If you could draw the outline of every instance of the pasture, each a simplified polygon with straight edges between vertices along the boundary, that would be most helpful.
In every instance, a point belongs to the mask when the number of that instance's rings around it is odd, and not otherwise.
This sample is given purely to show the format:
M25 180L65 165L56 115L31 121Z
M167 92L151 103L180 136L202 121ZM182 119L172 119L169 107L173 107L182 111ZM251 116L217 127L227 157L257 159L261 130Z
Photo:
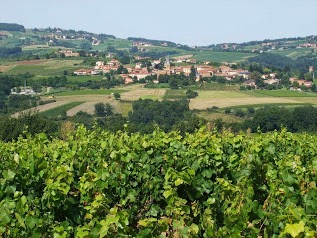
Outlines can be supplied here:
M271 97L255 98L250 97L234 98L235 97L227 98L200 98L199 96L196 98L191 100L190 104L190 108L193 109L199 109L201 110L215 106L219 107L219 108L236 106L239 105L243 105L264 104L268 104L281 103L288 104L297 103L299 102L295 100L290 98L289 99L285 98L275 98Z
M180 89L176 90L167 89L165 94L163 98L168 100L169 99L182 99L186 98L186 94L185 91Z
M113 39L109 38L103 43L99 45L94 45L91 47L95 50L105 50L110 46L115 47L117 49L127 49L131 48L132 43L133 42L126 39Z
M247 95L257 97L268 97L266 96L275 97L313 97L317 97L317 94L315 93L310 93L294 91L286 90L256 90L252 91L242 91Z
M11 66L13 67L6 71L7 74L9 74L13 75L26 73L28 72L35 75L42 76L48 76L63 75L64 70L73 71L77 69L82 68L83 67L78 65L83 61L81 60L75 60L71 59L67 60L52 59L50 60L35 60L16 62L12 62L5 64L1 65L4 66Z
M84 90L66 91L55 93L56 96L74 96L91 95L111 95L111 94L116 92L121 93L125 92L125 90L119 89L94 89L96 90L88 89L82 89Z
M121 94L121 99L124 101L134 101L140 99L146 99L159 100L163 99L164 95L165 95L166 89L153 89L141 87L139 86L140 87L135 87L126 92Z

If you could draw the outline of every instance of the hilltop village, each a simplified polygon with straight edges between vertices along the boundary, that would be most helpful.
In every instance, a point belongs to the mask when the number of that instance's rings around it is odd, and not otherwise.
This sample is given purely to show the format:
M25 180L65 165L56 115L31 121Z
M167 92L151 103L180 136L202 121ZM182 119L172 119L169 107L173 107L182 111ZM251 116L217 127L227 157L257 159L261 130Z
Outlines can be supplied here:
M146 82L146 79L151 76L156 76L156 80L153 80L153 83L159 83L159 75L183 75L187 76L194 75L196 82L200 82L202 78L209 78L213 76L220 77L229 83L236 79L241 79L242 85L257 88L256 80L250 76L249 70L237 68L237 64L233 63L229 63L215 67L211 66L211 62L203 62L197 63L195 59L179 57L171 58L168 56L159 60L154 60L147 57L136 56L134 60L141 61L134 64L122 64L119 60L115 59L113 54L108 54L109 61L106 62L102 61L97 61L95 66L91 68L84 68L74 71L72 75L85 76L89 75L93 76L102 75L108 73L116 73L120 79L122 79L124 84L129 84L139 82ZM277 85L282 81L278 77L277 73L273 72L261 75L261 80L264 84L271 85ZM301 90L300 85L310 89L313 85L312 81L291 77L289 80L290 85L297 85L296 90ZM76 56L73 51L60 51L68 57ZM313 72L313 67L310 67L309 72ZM294 89L292 86L290 89Z
M128 65L123 65L116 59L112 59L107 62L100 61L96 62L96 66L90 69L81 69L74 71L74 74L79 76L82 75L99 75L102 73L117 72L120 70L122 72L118 75L124 79L125 84L131 83L135 80L140 81L148 76L157 75L157 77L160 75L175 75L183 74L188 76L194 71L195 73L196 81L198 81L203 77L210 77L214 75L224 77L228 80L231 80L237 77L242 77L246 79L248 78L249 73L247 70L237 69L233 69L228 66L223 65L218 68L213 67L209 65L208 66L209 62L204 62L204 64L196 64L196 60L192 59L182 60L171 60L169 56L164 60L151 60L147 58L141 57L136 57L137 60L146 60L151 63L146 65L141 62L135 64L135 66ZM180 66L176 66L172 62L181 63L187 63L186 65Z

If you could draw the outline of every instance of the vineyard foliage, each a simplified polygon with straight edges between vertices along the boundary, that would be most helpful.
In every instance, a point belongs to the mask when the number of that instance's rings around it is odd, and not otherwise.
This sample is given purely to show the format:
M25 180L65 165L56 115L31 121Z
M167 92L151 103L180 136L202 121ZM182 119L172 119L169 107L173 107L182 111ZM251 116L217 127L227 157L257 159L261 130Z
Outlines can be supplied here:
M316 135L302 134L294 134L284 131L265 134L244 134L234 135L230 132L214 133L201 129L195 133L182 136L178 132L165 133L157 129L151 135L129 134L124 132L112 133L104 131L88 131L82 126L74 134L65 140L49 139L44 133L31 138L20 138L17 142L0 143L0 209L0 237L209 237L317 237L317 196L316 181L317 162Z

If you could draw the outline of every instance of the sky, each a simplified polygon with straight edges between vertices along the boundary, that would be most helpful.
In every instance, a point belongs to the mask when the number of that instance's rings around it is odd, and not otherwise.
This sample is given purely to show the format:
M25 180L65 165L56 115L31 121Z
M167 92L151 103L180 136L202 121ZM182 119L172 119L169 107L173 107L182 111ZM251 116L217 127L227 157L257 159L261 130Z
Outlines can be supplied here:
M1 0L0 7L1 11L0 22L17 23L21 24L28 28L57 27L65 29L85 30L90 32L110 34L120 38L135 37L140 37L159 40L166 40L191 46L199 46L232 42L239 43L248 41L302 36L317 35L317 0L311 0L193 0L89 0L6 0Z

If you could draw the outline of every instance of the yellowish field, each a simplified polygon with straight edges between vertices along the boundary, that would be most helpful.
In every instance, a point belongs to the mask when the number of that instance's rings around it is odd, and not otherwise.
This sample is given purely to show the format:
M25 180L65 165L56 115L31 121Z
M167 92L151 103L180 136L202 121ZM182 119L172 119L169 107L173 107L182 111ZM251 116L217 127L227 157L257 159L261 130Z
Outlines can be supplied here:
M295 99L295 100L299 102L306 103L317 104L317 97L299 97Z
M199 109L201 110L209 108L213 106L216 106L220 108L227 107L242 105L267 104L272 104L277 103L275 104L283 103L287 104L298 103L302 103L296 98L274 98L270 97L266 98L265 97L261 98L251 97L246 97L242 98L196 98L191 100L190 103L190 109Z
M71 102L76 102L80 101L85 102L67 111L67 116L74 116L77 112L82 111L92 114L94 113L94 105L99 102L110 103L113 107L115 112L121 113L125 116L127 116L128 112L132 110L132 102L141 99L145 99L162 100L167 90L163 88L152 89L150 88L144 88L144 85L136 84L116 88L127 91L120 93L122 101L116 100L111 95L100 95L96 94L92 95L86 95L56 96L56 102L36 107L35 110L42 112L65 104ZM293 104L306 103L317 104L317 97L258 97L237 91L214 91L210 90L208 91L198 90L198 97L190 100L190 109L196 109L203 110L215 106L220 108L249 105L282 104ZM213 120L221 117L225 122L234 122L239 119L231 116L225 117L224 114L214 113L208 113L202 116L209 120ZM48 61L38 62L45 67L53 68L56 67L60 67L60 64L68 65L73 64L75 60L71 60L71 62L60 60L56 60L52 61ZM42 100L48 100L48 97L42 97Z
M198 91L198 98L201 99L221 98L249 98L250 96L240 92L236 91Z
M11 66L7 65L8 66L0 66L0 72L5 72L13 68L15 66Z
M155 89L141 88L137 88L135 89L121 94L121 99L123 100L130 101L134 101L140 99L140 98L145 99L149 99L158 100L162 99L165 94L166 90L167 89Z

